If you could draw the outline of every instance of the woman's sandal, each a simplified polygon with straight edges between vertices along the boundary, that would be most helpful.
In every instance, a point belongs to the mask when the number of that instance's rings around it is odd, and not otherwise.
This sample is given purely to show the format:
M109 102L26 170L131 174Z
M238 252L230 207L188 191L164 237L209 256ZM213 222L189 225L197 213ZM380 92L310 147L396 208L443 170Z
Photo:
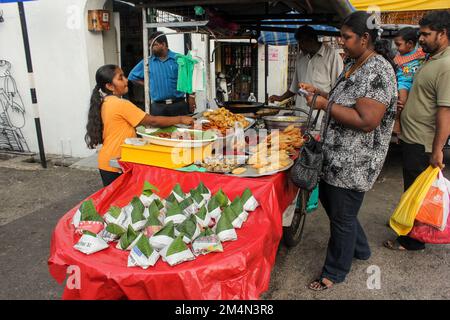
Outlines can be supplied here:
M327 280L332 283L329 285L327 285L323 282L324 278L320 279L317 279L310 283L308 286L309 289L315 291L323 291L332 288L333 284L334 283L327 279Z
M408 250L402 246L398 241L399 240L388 240L383 243L384 247L385 247L391 250L404 251Z

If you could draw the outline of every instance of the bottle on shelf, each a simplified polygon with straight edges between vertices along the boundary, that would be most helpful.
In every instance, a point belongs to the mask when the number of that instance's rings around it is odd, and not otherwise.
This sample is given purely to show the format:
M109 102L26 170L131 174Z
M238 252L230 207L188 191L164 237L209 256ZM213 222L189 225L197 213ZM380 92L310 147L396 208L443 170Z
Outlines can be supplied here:
M257 100L253 92L251 92L249 97L248 100L250 102L257 102Z

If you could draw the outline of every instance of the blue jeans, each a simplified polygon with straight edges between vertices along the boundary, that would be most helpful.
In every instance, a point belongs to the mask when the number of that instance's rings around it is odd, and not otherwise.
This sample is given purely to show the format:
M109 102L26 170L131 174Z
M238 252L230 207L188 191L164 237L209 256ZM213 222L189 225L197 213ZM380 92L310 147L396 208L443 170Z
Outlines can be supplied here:
M328 244L326 260L322 271L321 278L325 277L335 283L339 283L344 281L351 268L353 258L363 260L367 260L371 254L370 248L365 234L357 218L358 213L363 201L365 193L332 186L321 180L319 190L319 198L330 220L330 236Z

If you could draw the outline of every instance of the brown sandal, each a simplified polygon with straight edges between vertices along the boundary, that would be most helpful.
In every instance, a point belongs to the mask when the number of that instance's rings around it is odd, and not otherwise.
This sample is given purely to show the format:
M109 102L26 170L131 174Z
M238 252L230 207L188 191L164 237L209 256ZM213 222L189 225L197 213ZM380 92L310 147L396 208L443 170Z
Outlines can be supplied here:
M330 283L331 281L331 285L327 285L322 281L326 278L321 278L323 279L317 279L311 282L308 286L309 289L315 291L323 291L332 288L333 284L333 283L331 280L327 279Z
M388 240L383 243L384 247L385 247L391 250L402 251L406 251L407 249L402 246L398 241L398 240Z

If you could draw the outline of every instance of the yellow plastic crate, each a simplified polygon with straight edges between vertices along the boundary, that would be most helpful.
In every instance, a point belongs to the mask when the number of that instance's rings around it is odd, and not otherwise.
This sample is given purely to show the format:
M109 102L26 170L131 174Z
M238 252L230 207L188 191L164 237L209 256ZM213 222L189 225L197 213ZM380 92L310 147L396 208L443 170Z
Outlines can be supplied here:
M211 156L212 150L212 144L207 146L192 148L186 148L172 147L149 144L142 146L136 146L123 144L121 147L121 161L131 162L135 163L155 166L172 169L180 168L191 164L198 160L200 161L207 157Z

